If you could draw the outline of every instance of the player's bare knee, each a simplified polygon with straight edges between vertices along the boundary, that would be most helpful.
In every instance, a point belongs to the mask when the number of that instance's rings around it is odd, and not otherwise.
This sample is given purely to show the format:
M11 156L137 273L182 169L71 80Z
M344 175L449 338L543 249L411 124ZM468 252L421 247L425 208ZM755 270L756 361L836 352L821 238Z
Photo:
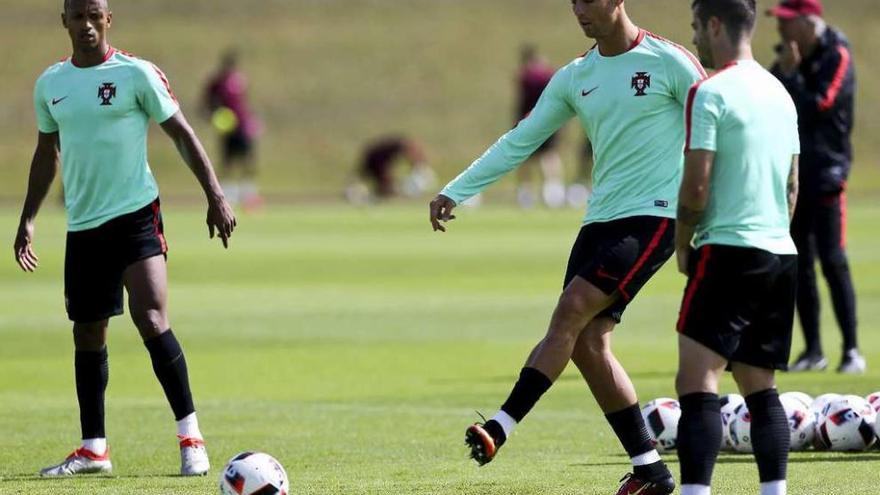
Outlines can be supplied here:
M733 376L743 397L758 392L776 387L775 376L775 372L772 370L758 368L737 363L732 363Z
M163 311L156 309L132 311L132 319L139 332L144 340L156 337L168 330L168 326L167 317Z

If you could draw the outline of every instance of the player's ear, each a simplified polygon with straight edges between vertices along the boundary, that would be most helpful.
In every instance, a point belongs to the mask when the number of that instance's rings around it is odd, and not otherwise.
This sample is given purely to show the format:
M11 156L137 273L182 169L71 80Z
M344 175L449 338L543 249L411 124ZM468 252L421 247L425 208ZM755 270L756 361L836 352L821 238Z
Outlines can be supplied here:
M66 12L62 12L61 14L62 24L65 29L67 29L67 21Z
M110 11L108 10L106 18L106 24L107 28L111 27L112 23L112 18L113 16L112 11Z

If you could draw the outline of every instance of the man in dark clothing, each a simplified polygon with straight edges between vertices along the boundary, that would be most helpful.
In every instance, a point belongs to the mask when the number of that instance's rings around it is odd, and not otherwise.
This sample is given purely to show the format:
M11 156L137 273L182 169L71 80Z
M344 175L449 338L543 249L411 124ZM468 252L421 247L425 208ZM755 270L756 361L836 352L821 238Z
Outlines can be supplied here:
M856 334L857 327L855 295L846 252L846 185L852 162L851 135L854 117L855 73L847 40L844 35L824 22L821 0L783 0L779 5L769 10L767 14L777 18L782 42L778 49L779 56L772 70L790 93L798 109L801 145L800 178L800 191L797 210L792 223L792 235L800 254L797 307L807 347L791 367L792 371L821 370L827 367L819 336L819 298L814 264L817 254L830 291L836 317L843 336L843 357L837 371L845 373L863 373L866 367L864 358L858 352Z

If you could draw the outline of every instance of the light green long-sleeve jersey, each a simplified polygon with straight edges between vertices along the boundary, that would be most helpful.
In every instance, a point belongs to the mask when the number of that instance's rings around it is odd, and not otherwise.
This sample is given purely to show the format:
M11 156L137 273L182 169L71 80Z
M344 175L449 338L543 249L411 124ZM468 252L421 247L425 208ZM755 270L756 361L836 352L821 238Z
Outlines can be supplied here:
M680 46L643 30L631 50L616 56L605 58L596 47L558 71L550 82L533 111L512 130L503 136L466 170L440 192L459 204L478 193L521 164L551 135L573 117L577 117L593 145L594 152L593 189L584 223L603 222L640 215L675 218L678 190L681 180L685 136L684 107L690 86L705 78L705 72L694 56Z

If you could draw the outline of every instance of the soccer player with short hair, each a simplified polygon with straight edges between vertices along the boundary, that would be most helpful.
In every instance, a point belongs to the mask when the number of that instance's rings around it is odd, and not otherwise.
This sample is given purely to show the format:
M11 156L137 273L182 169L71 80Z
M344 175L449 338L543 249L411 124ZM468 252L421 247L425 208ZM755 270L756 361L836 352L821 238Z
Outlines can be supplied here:
M713 76L690 89L687 106L686 164L680 192L676 239L678 269L689 276L677 326L679 334L679 369L676 385L682 412L678 429L677 448L681 466L682 495L709 495L713 469L720 447L722 435L718 383L721 374L729 367L751 414L751 439L760 477L762 495L784 495L790 438L788 421L775 386L775 369L786 369L791 345L797 275L797 251L788 229L798 195L797 165L800 148L797 108L781 83L753 59L751 44L756 18L755 0L696 0L692 3L694 38L703 65L720 70Z
M204 149L185 118L164 74L149 62L112 48L107 37L113 18L106 0L65 0L62 20L72 42L73 55L47 69L35 83L34 97L39 133L26 197L14 246L16 260L24 271L33 272L39 264L33 248L35 218L57 172L60 153L68 224L65 264L65 294L67 313L73 323L76 386L83 444L61 463L41 470L43 476L62 476L88 473L112 471L104 424L104 395L109 376L107 342L109 318L123 313L123 286L128 292L130 314L149 352L155 372L177 421L182 475L204 475L210 466L195 412L184 354L169 324L167 310L166 244L158 195L158 189L147 162L147 136L150 119L155 120L170 137L204 189L208 203L207 223L211 238L216 230L225 248L236 224Z
M562 292L546 334L531 353L509 397L492 420L469 427L465 435L473 458L482 465L492 460L510 434L564 370L570 359L577 365L635 467L620 487L619 494L664 495L673 492L674 481L649 438L632 382L611 350L611 335L628 304L672 254L675 210L683 163L684 131L684 106L689 88L706 75L694 56L680 46L637 27L628 17L623 0L572 0L572 10L583 32L598 43L585 54L556 72L531 114L496 142L487 152L441 191L430 205L430 220L435 230L444 231L454 208L518 166L567 121L576 116L595 147L594 189L583 225L572 250Z

